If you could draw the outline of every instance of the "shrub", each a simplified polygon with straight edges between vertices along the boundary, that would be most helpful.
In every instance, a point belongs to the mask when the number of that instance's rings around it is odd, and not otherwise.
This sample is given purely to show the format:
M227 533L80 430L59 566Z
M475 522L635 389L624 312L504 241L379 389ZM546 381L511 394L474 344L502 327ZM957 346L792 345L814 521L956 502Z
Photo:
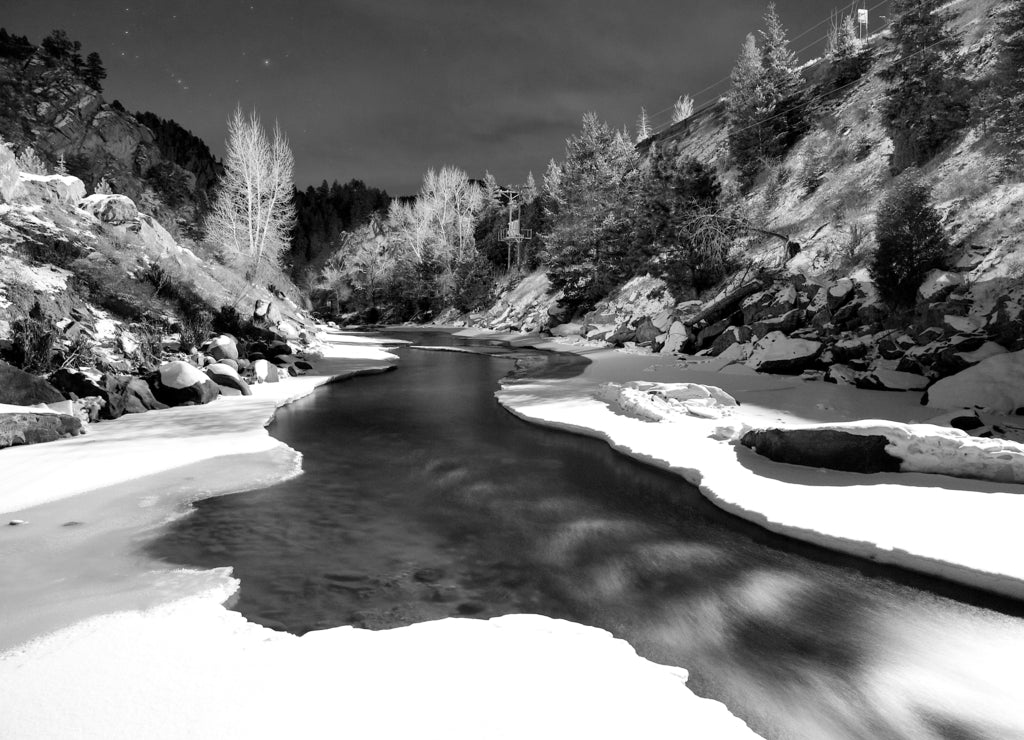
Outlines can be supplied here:
M47 166L31 146L24 148L22 153L17 159L17 163L20 170L27 173L38 175L47 175Z
M55 356L56 350L55 345L58 332L52 322L43 312L37 300L27 315L13 322L11 326L11 339L12 347L9 357L12 364L28 372L42 374L56 369Z
M876 215L876 240L878 247L870 268L870 274L883 299L895 306L907 306L913 303L917 289L928 271L942 266L948 253L949 245L938 214L932 205L930 190L911 175L900 179L883 199Z

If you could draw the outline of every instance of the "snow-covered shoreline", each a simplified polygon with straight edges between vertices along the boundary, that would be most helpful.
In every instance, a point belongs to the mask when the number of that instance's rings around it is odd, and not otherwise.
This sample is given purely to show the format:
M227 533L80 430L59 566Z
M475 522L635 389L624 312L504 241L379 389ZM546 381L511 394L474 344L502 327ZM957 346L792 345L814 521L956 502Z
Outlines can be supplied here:
M7 487L0 497L0 512L29 520L25 526L3 528L0 552L7 556L0 588L6 618L0 618L0 736L7 738L65 737L128 738L333 736L446 738L679 737L680 727L701 737L757 737L719 702L696 697L685 685L686 671L642 660L628 644L602 630L535 615L516 615L489 620L447 619L381 632L342 627L295 636L255 625L224 606L239 586L227 567L208 571L160 569L137 554L138 538L166 521L185 502L298 474L302 455L270 437L266 429L276 409L339 377L384 370L387 352L353 337L338 337L324 356L354 361L349 371L329 376L309 376L257 387L253 397L224 399L208 406L152 412L97 426L83 437L4 452ZM100 599L93 586L109 577L117 582ZM53 608L71 610L53 623Z
M591 362L578 378L507 383L495 395L507 410L526 421L602 439L619 452L682 476L720 508L777 533L851 555L905 568L1014 598L1024 599L1024 563L1019 556L1019 533L1024 527L1024 486L909 472L865 475L772 462L731 441L736 427L796 426L874 418L903 423L923 422L935 412L919 405L920 394L861 390L780 377L688 363L656 355L590 347L551 339L536 341L536 349L582 352ZM721 388L742 402L728 419L680 418L655 422L628 415L604 399L603 384L640 381L700 383ZM462 334L500 339L505 335L470 330Z

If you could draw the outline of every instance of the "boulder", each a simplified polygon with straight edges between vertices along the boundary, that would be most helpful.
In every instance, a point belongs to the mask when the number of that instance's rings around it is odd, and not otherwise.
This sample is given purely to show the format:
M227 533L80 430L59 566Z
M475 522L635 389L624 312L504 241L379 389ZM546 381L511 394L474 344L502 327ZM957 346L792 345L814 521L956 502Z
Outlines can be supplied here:
M884 435L862 435L828 429L766 429L748 431L741 439L741 444L774 461L812 467L861 473L899 472L902 460L885 451L890 442Z
M822 343L815 341L789 338L780 332L775 331L757 341L745 364L758 372L797 375L801 373L813 364L822 351Z
M82 372L65 368L61 368L50 375L48 381L67 398L83 398L96 396L107 399L107 390L103 384Z
M638 322L635 329L635 340L639 345L649 344L655 341L662 332L649 317L643 317Z
M855 284L853 280L849 278L842 278L827 288L825 292L825 299L826 307L834 314L837 310L848 302L855 295Z
M78 177L55 175L38 175L22 172L18 176L18 183L15 193L15 199L35 205L46 203L65 205L73 205L85 197L85 185Z
M237 342L234 337L222 334L210 340L204 344L204 351L206 352L217 361L228 360L236 361L239 357Z
M834 344L831 349L834 360L838 363L846 363L854 359L859 359L866 356L871 345L871 337L857 337L850 339L842 340Z
M102 222L112 225L123 225L137 221L139 216L138 210L134 202L126 196L117 194L106 195L97 193L84 198L78 202L78 208L89 213Z
M251 391L248 385L232 367L222 363L214 363L205 369L207 376L221 387L226 387L235 389L242 395L251 395Z
M934 302L943 300L947 297L957 288L964 284L964 280L961 274L952 272L935 269L926 274L925 278L918 290L918 297L921 302Z
M582 335L584 328L581 324L575 323L566 323L555 326L550 329L551 335L557 337L577 337Z
M288 343L281 341L274 341L269 344L265 353L266 358L270 359L277 356L286 355L294 355L294 350Z
M874 366L864 373L856 381L857 387L866 389L896 391L923 391L928 385L929 379L919 374L904 372L884 366Z
M60 402L66 399L59 390L45 380L6 363L0 360L0 404L7 404L21 406L27 406Z
M986 358L977 364L949 377L939 380L929 388L922 399L922 403L930 407L943 409L980 408L999 413L1012 413L1024 407L1024 350L1000 354Z
M779 316L759 320L753 323L751 328L755 336L762 337L774 331L780 331L787 335L799 328L803 325L805 312L800 309L793 309Z
M268 328L276 325L283 320L280 310L276 307L272 301L266 301L262 299L258 299L255 304L253 315L253 322L258 326L264 328Z
M839 385L856 385L861 373L846 365L842 364L832 364L825 373L824 381L835 383Z
M752 334L750 327L744 326L738 327L730 326L717 337L710 348L710 354L713 356L718 356L732 345L738 343L744 343L750 341Z
M686 326L682 321L676 320L670 326L662 347L660 353L666 355L675 355L681 352L684 346L690 340L690 334Z
M144 413L148 411L166 409L167 405L157 400L148 384L140 378L127 375L116 375L106 374L102 380L106 387L109 400L108 405L104 408L116 407L120 408L122 414Z
M157 400L170 406L196 405L205 404L216 399L219 394L219 387L198 368L184 361L173 361L161 365L156 373L150 377L150 386Z
M279 375L277 367L264 359L257 359L252 364L252 370L257 382L261 383L266 382L271 383L279 381Z
M0 413L0 448L18 445L31 444L54 441L64 437L75 436L83 433L82 421L76 416L56 413L35 413L27 410L23 412Z

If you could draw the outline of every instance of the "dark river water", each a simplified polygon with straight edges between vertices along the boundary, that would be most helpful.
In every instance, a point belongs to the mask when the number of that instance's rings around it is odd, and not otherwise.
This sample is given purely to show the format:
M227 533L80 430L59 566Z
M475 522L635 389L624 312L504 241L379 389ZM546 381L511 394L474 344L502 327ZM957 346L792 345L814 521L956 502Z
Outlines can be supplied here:
M784 539L719 511L679 478L629 460L597 441L528 425L502 409L492 396L499 379L514 368L511 359L403 348L398 370L329 386L280 411L271 433L304 454L304 475L271 488L202 501L148 549L159 558L195 567L231 566L242 584L235 608L254 622L295 633L347 624L376 629L453 616L483 618L523 611L599 626L630 642L645 658L688 668L693 691L722 701L766 738L1024 738L1024 605ZM443 334L412 337L425 344L457 343ZM574 372L563 360L558 372Z

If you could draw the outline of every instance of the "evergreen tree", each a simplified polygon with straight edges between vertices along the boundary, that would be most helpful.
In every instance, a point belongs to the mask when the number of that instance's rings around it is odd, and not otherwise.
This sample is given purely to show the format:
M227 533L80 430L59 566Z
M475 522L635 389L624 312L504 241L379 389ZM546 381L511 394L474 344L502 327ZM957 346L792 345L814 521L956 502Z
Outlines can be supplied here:
M1000 141L1016 152L1024 151L1024 0L1011 0L1002 11L999 18L1000 36L999 55L993 83L993 97L995 104L992 113L992 125Z
M46 37L42 40L42 48L54 58L60 60L70 59L75 50L75 42L72 42L65 31L60 29L55 29Z
M712 286L724 275L730 265L729 252L735 237L737 220L725 213L720 203L721 187L713 168L689 156L683 155L678 141L653 146L638 192L633 229L637 251L651 254L650 270L665 280L674 297L678 300Z
M69 174L63 152L59 156L57 162L54 173L58 175L65 176Z
M486 204L496 206L500 204L501 200L501 189L495 177L489 171L485 171L484 180L484 192Z
M730 153L740 172L742 186L748 187L764 164L782 156L806 130L807 124L803 96L803 82L795 54L790 50L787 34L772 2L764 15L765 28L760 32L761 45L752 34L748 36L732 74L732 88L728 98L729 136Z
M563 291L563 304L574 310L590 308L613 288L633 273L639 258L631 249L632 240L629 234L635 185L637 181L637 157L635 149L627 134L614 132L592 112L583 117L582 131L567 140L565 161L560 165L551 165L545 178L550 200L549 213L551 220L546 239L548 274L553 286Z
M924 164L942 149L969 122L969 108L966 83L963 78L963 64L957 55L958 39L947 27L950 17L949 11L940 10L944 0L894 0L895 17L892 26L897 58L880 76L890 84L883 105L883 118L894 146L889 165L894 172L900 172L910 166Z
M113 189L105 175L97 182L97 183L94 189L94 194L113 195Z
M532 170L530 171L523 190L524 203L528 204L532 203L538 198L539 192Z
M942 267L949 250L949 244L937 212L931 204L929 189L908 173L899 179L880 204L876 217L876 240L878 247L870 267L870 274L882 298L894 305L908 306L913 303L917 290L929 270Z
M748 34L737 62L731 73L731 89L727 99L727 112L729 128L728 139L730 155L739 168L742 180L749 185L762 165L762 157L765 150L760 121L769 111L766 80L761 53L754 34Z
M107 74L102 62L100 55L96 52L92 52L87 57L83 74L83 79L86 84L98 93L102 91L102 80L106 78Z

